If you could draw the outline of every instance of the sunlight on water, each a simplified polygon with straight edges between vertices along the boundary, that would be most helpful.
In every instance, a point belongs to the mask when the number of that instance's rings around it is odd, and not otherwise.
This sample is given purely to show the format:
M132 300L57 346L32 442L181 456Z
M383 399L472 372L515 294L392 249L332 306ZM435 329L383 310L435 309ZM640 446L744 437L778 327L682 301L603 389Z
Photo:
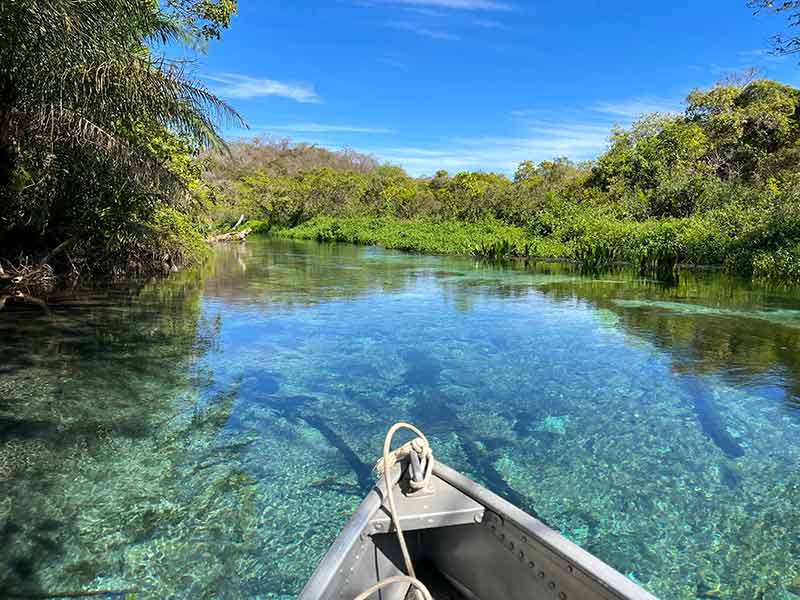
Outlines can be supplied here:
M0 313L4 355L0 374L0 589L30 596L92 590L132 591L136 598L294 598L368 488L386 427L401 418L418 424L430 437L437 456L540 518L662 598L800 599L800 296L765 292L717 275L685 276L671 288L621 274L590 280L560 266L500 267L462 258L416 256L376 249L256 239L223 249L199 271L128 289L73 291L52 297L53 316L18 310Z

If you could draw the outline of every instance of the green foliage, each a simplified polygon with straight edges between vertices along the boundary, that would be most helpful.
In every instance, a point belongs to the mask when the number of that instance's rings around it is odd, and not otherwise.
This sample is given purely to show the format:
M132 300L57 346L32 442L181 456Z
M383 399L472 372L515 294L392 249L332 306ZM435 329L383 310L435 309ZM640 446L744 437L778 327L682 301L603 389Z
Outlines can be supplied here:
M321 216L294 228L273 230L274 235L303 239L314 239L327 242L333 241L369 245L380 245L384 247L424 253L475 255L499 258L514 256L523 256L522 251L526 249L532 255L534 240L528 237L522 229L490 219L474 222L420 218L407 220L390 217L348 217L340 218ZM559 244L545 241L540 248L550 257L558 256L566 250Z
M756 279L761 279L769 281L786 282L800 282L800 243L792 246L772 251L759 251L754 255L752 260L753 270L752 276Z
M236 14L238 0L167 0L167 5L173 9L179 18L181 23L185 26L195 35L205 40L221 38L221 30L229 27L232 16Z
M192 218L177 219L175 212L194 214L211 199L193 157L201 147L224 146L214 127L220 118L239 119L236 113L162 54L166 45L217 36L235 10L235 3L225 0L176 0L160 3L149 0L43 0L35 2L0 2L0 110L0 254L44 254L67 239L75 240L73 261L100 272L160 271L166 242L171 243L169 264L191 256L197 229ZM148 254L141 249L148 244L154 249ZM186 248L178 238L185 235Z
M598 271L620 262L635 264L643 275L671 281L680 265L718 265L737 273L765 278L797 278L800 229L800 177L796 168L800 158L800 91L774 82L759 80L742 85L729 83L690 93L683 115L646 115L629 128L614 130L608 150L593 164L575 164L566 159L520 164L512 180L494 173L438 171L431 179L411 179L398 167L351 160L338 169L327 156L324 164L293 172L275 167L293 157L293 147L281 148L281 160L226 178L216 178L217 214L231 225L242 214L262 220L281 235L333 241L375 244L416 251L470 254L497 260L515 257L572 258L588 271Z

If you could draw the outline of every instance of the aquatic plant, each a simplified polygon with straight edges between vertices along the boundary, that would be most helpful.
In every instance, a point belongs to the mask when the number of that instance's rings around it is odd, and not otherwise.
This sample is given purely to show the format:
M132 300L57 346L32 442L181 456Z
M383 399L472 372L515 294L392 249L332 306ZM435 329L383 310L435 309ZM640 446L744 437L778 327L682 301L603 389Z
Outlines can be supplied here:
M573 256L585 272L596 273L611 266L618 260L621 253L621 248L610 245L601 241L595 241L593 242L581 240L576 242L573 252Z
M476 246L473 253L476 255L493 260L501 260L510 257L515 249L507 238L501 240L485 240Z

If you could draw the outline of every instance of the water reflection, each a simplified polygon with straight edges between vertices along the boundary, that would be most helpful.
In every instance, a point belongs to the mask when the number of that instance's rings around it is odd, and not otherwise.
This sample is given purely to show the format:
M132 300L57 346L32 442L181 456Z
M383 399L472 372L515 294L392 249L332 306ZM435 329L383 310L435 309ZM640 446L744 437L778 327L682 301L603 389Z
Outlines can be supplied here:
M625 331L652 343L671 355L675 372L699 375L718 375L733 385L746 387L765 397L784 400L789 410L798 410L800 393L800 291L767 291L745 282L715 273L696 274L684 273L678 286L668 287L652 281L637 281L627 277L619 281L584 281L547 285L542 288L547 295L561 301L580 300L600 309L612 312Z
M0 374L0 589L41 595L80 590L139 590L137 597L294 597L371 482L370 470L387 423L411 419L430 435L438 456L533 513L666 599L706 597L785 599L800 587L800 474L800 415L798 411L800 295L766 292L716 274L684 275L670 288L620 272L590 280L563 265L499 266L463 258L425 257L353 246L258 239L222 248L203 268L156 283L66 292L50 297L52 315L15 309L0 312L4 356Z

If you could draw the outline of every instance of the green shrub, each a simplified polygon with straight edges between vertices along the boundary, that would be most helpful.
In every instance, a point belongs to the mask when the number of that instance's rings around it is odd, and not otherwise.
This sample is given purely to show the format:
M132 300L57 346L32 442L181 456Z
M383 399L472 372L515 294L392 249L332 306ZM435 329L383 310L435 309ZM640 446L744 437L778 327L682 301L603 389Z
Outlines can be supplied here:
M752 274L755 279L792 283L800 283L800 243L793 246L772 251L760 251L755 253L752 262Z

